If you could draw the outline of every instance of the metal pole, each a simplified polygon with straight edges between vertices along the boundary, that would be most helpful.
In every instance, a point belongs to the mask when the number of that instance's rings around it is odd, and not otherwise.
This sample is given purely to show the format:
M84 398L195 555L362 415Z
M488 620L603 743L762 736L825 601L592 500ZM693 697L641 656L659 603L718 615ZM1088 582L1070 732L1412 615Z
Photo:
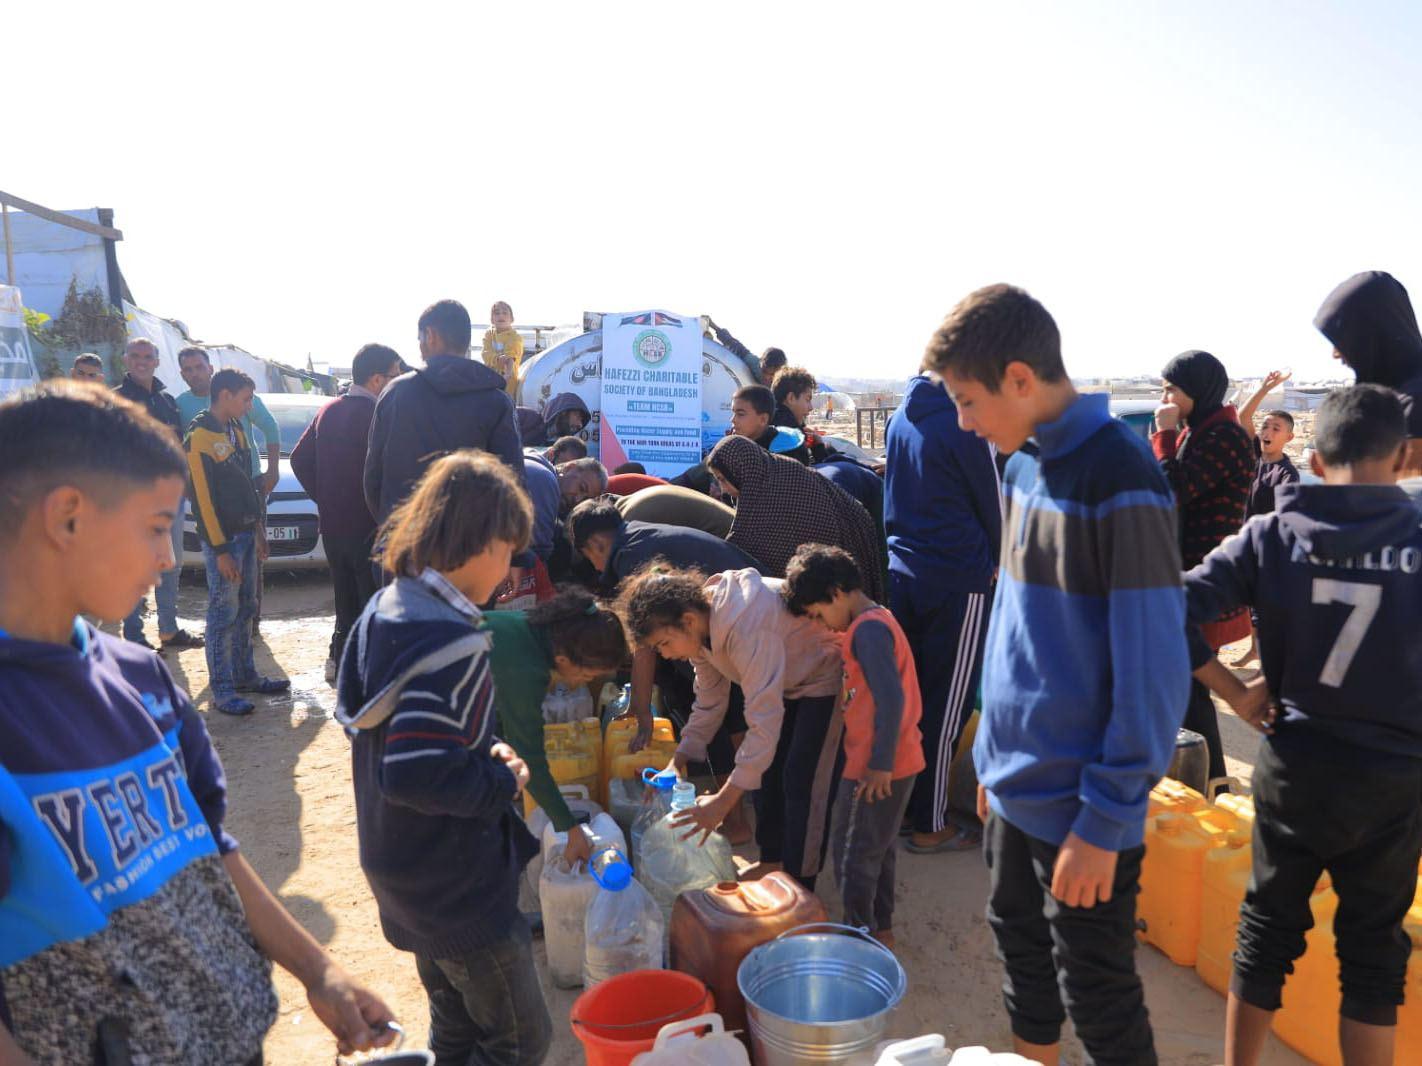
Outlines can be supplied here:
M11 233L8 204L0 203L0 215L3 215L3 229L7 270L7 284L11 286L15 284L14 264L11 243Z

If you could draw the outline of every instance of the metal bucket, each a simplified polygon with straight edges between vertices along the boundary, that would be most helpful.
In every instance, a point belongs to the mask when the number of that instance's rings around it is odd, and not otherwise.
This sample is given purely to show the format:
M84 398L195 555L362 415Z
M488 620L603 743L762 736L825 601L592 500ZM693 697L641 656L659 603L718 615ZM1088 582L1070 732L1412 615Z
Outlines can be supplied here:
M1181 727L1177 733L1174 755L1165 776L1178 780L1204 795L1209 796L1208 751L1204 737L1198 733Z
M890 1015L907 990L906 974L892 952L861 930L833 923L813 923L793 929L749 952L738 970L737 983L745 1002L755 1061L761 1066L793 1066L804 1063L843 1063L871 1050L882 1040Z

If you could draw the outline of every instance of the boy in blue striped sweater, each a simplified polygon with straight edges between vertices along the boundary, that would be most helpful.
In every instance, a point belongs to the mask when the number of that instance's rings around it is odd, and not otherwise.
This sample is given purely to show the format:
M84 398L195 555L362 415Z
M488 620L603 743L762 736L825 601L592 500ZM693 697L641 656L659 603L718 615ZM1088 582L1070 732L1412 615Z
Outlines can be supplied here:
M1134 970L1134 921L1148 792L1167 768L1186 705L1190 678L1175 512L1169 488L1145 445L1109 413L1107 396L1077 395L1062 362L1057 327L1044 307L1022 290L997 284L970 294L951 312L928 346L924 365L940 375L959 412L959 423L1011 455L1004 477L1005 516L1000 573L985 652L983 716L974 747L991 889L988 914L1006 970L1005 999L1018 1053L1051 1066L1059 1061L1059 1029L1068 1011L1092 1063L1149 1066L1157 1061L1140 981Z

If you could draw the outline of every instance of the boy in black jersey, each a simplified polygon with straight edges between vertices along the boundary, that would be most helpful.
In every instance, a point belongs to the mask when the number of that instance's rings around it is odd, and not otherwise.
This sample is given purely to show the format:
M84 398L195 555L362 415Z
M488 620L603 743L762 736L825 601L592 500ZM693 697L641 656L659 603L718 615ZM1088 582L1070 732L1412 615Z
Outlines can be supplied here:
M1422 835L1422 531L1417 507L1395 483L1408 451L1402 407L1393 391L1371 384L1332 392L1318 410L1313 468L1325 485L1281 485L1274 514L1255 517L1186 576L1189 618L1195 625L1243 603L1258 609L1263 678L1245 687L1211 655L1196 631L1191 634L1196 676L1227 699L1246 721L1266 734L1254 775L1253 876L1241 913L1227 1021L1227 1066L1257 1063L1287 974L1304 950L1311 890L1326 869L1339 898L1335 928L1342 983L1340 1042L1345 1063L1392 1063L1395 1026L1411 945L1401 925L1414 897Z

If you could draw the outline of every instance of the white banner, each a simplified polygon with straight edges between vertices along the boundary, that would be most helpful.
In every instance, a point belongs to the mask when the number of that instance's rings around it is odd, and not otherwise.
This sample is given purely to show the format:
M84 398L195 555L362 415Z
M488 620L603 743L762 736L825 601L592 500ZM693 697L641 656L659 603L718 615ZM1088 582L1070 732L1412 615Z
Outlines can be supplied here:
M0 284L0 396L25 388L37 382L38 376L29 346L28 333L25 325L20 289Z
M651 476L674 477L700 461L702 428L702 343L700 318L647 310L639 313L605 314L602 320L602 387L600 441L602 461L609 471L629 461L641 463Z

